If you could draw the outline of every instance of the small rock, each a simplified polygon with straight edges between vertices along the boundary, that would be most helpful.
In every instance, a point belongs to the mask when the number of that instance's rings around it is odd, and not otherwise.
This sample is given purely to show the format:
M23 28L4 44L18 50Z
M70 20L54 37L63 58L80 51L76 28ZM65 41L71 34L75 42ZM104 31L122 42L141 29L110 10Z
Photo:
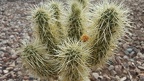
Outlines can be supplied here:
M144 81L144 75L142 74L143 75L139 75L139 81Z
M11 57L11 59L16 60L18 56L15 54L14 53Z
M13 70L13 67L7 67L6 70L11 71Z
M137 61L135 62L139 65L143 64L139 61Z
M127 41L124 45L123 43L123 47L125 50L128 46L129 48L129 43Z
M19 71L19 68L13 68L15 69L12 71L17 72Z
M132 62L128 62L129 68L134 69L136 68L134 63Z
M19 70L17 74L19 75L22 75L22 72L20 71Z
M136 71L132 70L129 71L133 78L135 78L139 75L138 74Z
M9 72L8 70L3 70L3 71L5 74Z
M117 73L115 70L111 70L113 71L110 71L111 75L115 76Z
M123 59L119 56L115 57L115 59L117 63L118 64L119 64L123 61L120 60Z
M139 51L137 55L142 59L144 59L144 55L140 52Z
M92 73L92 75L96 78L94 79L98 79L99 78L99 74L97 73Z
M10 59L8 58L4 57L2 58L4 62L6 62Z
M118 65L115 66L115 71L119 74L123 73L122 72L122 66Z
M139 66L137 67L141 70L144 70L144 66Z
M108 68L109 71L113 70L114 68L113 64L112 66L111 64Z
M120 79L120 81L124 81L128 78L126 77L124 77Z
M126 55L123 56L124 60L129 60L129 57Z
M15 62L13 62L13 63L8 66L10 67L15 67Z
M25 80L28 80L29 78L30 77L26 75L22 78Z
M134 50L131 48L127 48L126 51L128 51L130 53Z
M110 77L106 74L103 75L103 76L106 81L109 81L110 79Z
M121 79L120 78L117 74L115 77L117 80L117 81Z
M101 80L103 79L103 76L99 76L98 79Z

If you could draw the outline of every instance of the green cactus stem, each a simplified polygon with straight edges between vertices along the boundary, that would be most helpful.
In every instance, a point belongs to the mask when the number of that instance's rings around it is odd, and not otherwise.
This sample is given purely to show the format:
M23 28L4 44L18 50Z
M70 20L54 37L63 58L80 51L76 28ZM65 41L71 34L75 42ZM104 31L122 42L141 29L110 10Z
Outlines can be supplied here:
M84 25L83 27L84 23L83 25L84 21L83 23L82 12L82 7L81 9L80 5L77 5L79 4L75 2L75 4L74 2L71 6L71 11L68 22L68 36L69 38L73 38L79 40L82 35L84 30Z
M50 5L50 9L52 13L52 18L54 18L53 21L53 25L54 23L53 27L50 27L54 30L53 33L57 39L58 43L59 42L64 39L64 29L62 23L61 25L61 21L63 14L62 16L62 11L63 13L65 12L61 10L63 10L63 4L61 2L57 1L52 1L48 4Z
M47 52L46 52L44 47L40 46L39 46L35 43L32 44L25 47L21 56L22 57L22 61L24 66L25 67L34 75L40 77L42 79L47 79L55 77L57 74L55 64L57 63L53 60L49 59L48 55L47 57Z
M112 52L116 47L116 45L121 36L124 32L124 27L128 24L127 15L127 10L124 10L121 5L119 5L115 3L111 3L107 1L105 2L102 3L104 4L98 5L97 10L98 11L94 14L97 14L97 17L95 17L95 30L96 28L95 32L96 32L95 38L93 44L93 52L90 54L92 55L91 62L90 62L92 66L96 66L99 67L99 65L103 64L110 55L111 57ZM101 10L102 9L104 10Z
M49 54L55 54L53 50L55 47L56 49L55 40L55 39L51 31L50 25L51 27L50 18L51 16L48 11L47 12L44 6L39 6L41 7L36 8L34 12L35 12L33 15L33 19L34 19L36 27L35 26L36 31L36 35L35 35L41 42L43 44L47 46L47 50L51 53Z
M61 68L60 80L63 81L91 81L88 78L89 70L87 66L86 65L86 61L89 55L87 54L89 54L89 50L86 48L84 44L81 44L81 42L79 42L68 39L69 40L64 41L64 43L63 44L58 46L60 50L56 51L60 54L58 56L61 62L60 66Z

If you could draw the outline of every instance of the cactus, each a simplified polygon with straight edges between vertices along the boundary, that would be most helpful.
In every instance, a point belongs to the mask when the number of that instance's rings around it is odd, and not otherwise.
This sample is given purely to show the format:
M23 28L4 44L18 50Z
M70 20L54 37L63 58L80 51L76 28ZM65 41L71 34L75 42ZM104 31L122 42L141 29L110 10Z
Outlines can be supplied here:
M129 21L127 18L128 14L128 10L124 8L122 3L119 4L115 2L111 2L110 0L106 0L102 1L96 5L92 6L90 2L87 0L77 0L69 1L67 2L71 3L66 5L67 8L64 8L64 4L58 1L54 0L36 7L37 8L32 9L32 18L34 25L33 24L34 32L34 37L37 42L33 44L27 45L23 50L23 52L21 56L23 61L24 66L28 68L31 72L41 78L48 79L49 81L49 78L53 78L52 81L56 76L59 81L90 81L89 78L90 74L89 76L90 69L95 70L106 62L106 60L114 53L112 53L114 49L116 49L118 41L124 33L126 31L124 30L126 26L129 26Z

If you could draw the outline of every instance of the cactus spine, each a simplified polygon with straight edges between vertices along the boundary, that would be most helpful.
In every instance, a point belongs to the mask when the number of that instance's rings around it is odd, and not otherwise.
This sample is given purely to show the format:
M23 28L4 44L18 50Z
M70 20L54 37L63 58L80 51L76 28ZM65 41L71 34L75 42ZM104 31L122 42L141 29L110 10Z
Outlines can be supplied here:
M65 5L60 3L54 0L48 3L35 8L33 12L32 18L34 21L34 26L35 32L34 30L35 40L39 42L36 44L29 45L25 47L22 54L22 58L25 66L29 68L28 69L41 78L45 78L46 79L50 77L55 78L55 77L59 77L59 81L89 81L89 73L90 67L93 71L94 70L105 62L110 55L111 57L111 55L113 51L116 47L117 41L124 33L124 28L129 25L129 20L127 19L127 15L128 11L124 8L122 4L118 4L109 0L105 0L95 6L93 6L89 5L93 8L92 9L87 6L89 4L88 0L75 0L71 2L69 9L64 8L62 8ZM41 46L46 46L46 49L40 48L38 48L39 44ZM69 12L70 9L70 14L65 12Z

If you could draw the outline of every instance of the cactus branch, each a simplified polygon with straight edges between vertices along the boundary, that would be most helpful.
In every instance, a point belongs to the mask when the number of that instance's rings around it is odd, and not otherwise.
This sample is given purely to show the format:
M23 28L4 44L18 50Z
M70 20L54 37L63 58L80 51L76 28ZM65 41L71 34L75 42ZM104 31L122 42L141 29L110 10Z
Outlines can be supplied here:
M58 46L60 50L56 51L59 53L58 57L60 58L61 64L61 81L89 81L88 76L89 69L88 68L86 65L86 61L88 57L89 50L84 47L84 45L79 42L68 39L68 40L65 41L62 45Z
M33 14L33 18L35 22L36 28L35 27L37 35L35 36L38 37L40 39L41 43L47 46L47 50L51 53L49 54L55 54L53 50L55 47L56 49L55 40L55 39L52 33L51 34L51 30L50 25L51 27L50 19L50 15L48 11L47 12L44 6L41 6L35 9L35 13Z
M127 15L127 11L122 8L121 5L120 5L113 3L107 2L102 3L104 4L98 5L96 15L97 13L97 18L95 18L95 25L96 29L95 31L96 33L95 38L93 44L93 48L92 57L94 57L90 60L92 61L91 64L92 66L96 66L100 64L103 64L108 57L111 56L113 50L116 48L117 40L120 39L121 36L124 32L124 28L127 23L128 25ZM104 10L101 10L102 9Z
M83 27L81 13L82 15L82 10L79 6L78 3L73 3L71 6L71 13L69 17L68 24L68 35L71 39L72 38L79 40L83 33L84 28Z
M45 48L37 45L38 44L34 43L25 47L23 52L21 56L23 61L24 66L27 68L28 68L29 71L35 75L43 79L48 79L48 78L56 76L56 74L54 70L56 70L52 67L54 66L54 62L51 60L48 61L48 57L49 58L46 54Z

